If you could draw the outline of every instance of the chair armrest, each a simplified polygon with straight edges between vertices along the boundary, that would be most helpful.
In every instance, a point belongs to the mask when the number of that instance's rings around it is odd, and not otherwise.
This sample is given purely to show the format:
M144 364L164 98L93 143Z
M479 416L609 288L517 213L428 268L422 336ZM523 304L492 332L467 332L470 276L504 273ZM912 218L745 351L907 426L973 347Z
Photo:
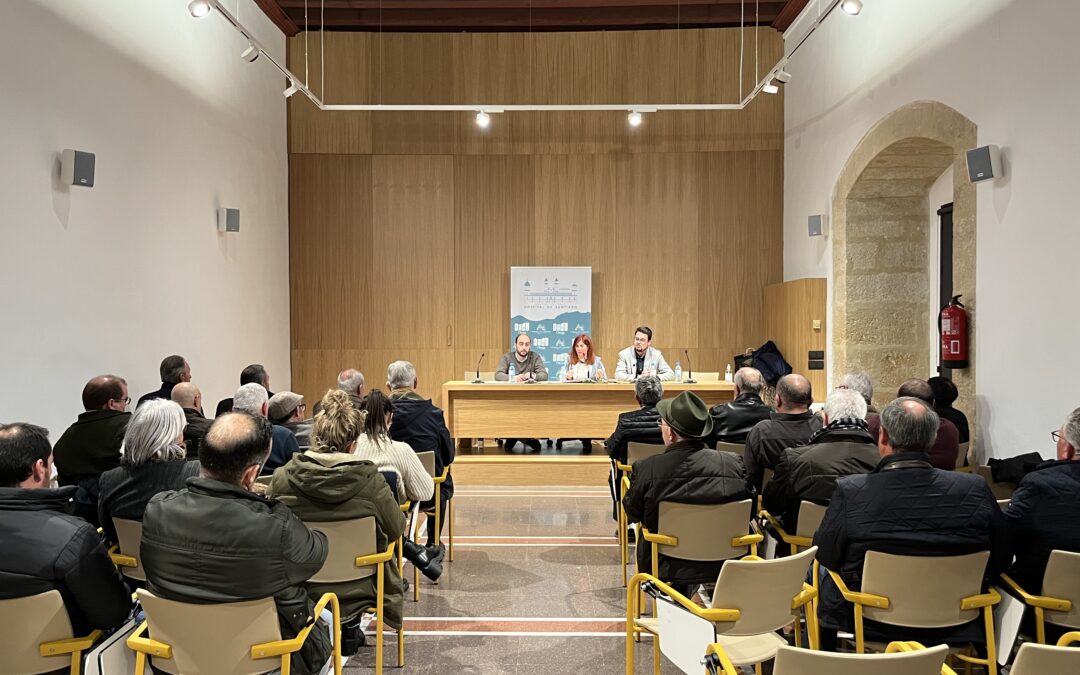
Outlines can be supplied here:
M886 646L885 653L889 654L893 653L918 651L926 649L925 646L918 642L914 641L893 641Z
M354 564L356 568L362 567L376 565L390 560L393 556L394 549L396 544L396 540L390 542L387 550L379 553L356 557Z
M313 620L299 632L297 636L291 639L275 641L253 645L250 651L251 659L261 659L281 656L287 654L292 654L300 649L310 633L315 626L322 611L330 604L335 618L335 624L340 625L340 608L337 596L333 593L324 593L312 611Z
M712 643L707 649L703 663L706 667L710 675L738 675L741 671L735 667L721 645L717 643Z
M1080 642L1080 631L1071 631L1066 633L1058 640L1057 645L1061 647L1068 646L1075 642Z
M44 642L39 645L39 654L44 657L80 652L91 648L103 634L103 630L95 630L86 636L65 639L56 641Z
M154 640L145 636L148 631L148 622L144 620L132 635L128 637L126 643L128 647L134 651L167 659L172 659L172 650L170 645Z
M995 589L991 588L987 593L966 597L961 599L961 610L967 610L981 608L998 604L1002 599L999 593Z
M1006 574L1001 574L999 578L1002 581L1020 596L1027 605L1055 611L1070 611L1072 607L1072 603L1070 600L1030 594L1020 587L1019 584Z
M115 545L108 550L108 554L113 564L119 567L125 567L136 568L139 564L135 557L119 553L119 549L118 545Z
M791 609L796 610L806 605L818 597L818 590L812 586L804 582L802 591L792 600Z
M661 545L674 546L678 546L678 538L658 533L652 533L642 526L641 531L642 537L647 541Z
M411 501L407 500L399 506L402 513L406 513L411 509L412 505Z
M827 570L830 576L841 592L843 596L848 602L885 609L889 607L890 603L889 598L869 593L852 591L848 588L841 577L835 571Z
M616 461L616 468L621 471L629 473L632 473L632 465L626 464Z
M774 529L785 542L787 541L788 534L776 518L766 510L762 509L758 514L760 518L768 522L770 526Z
M444 467L442 474L438 476L433 478L433 482L438 485L443 483L447 480L449 469L449 465Z
M764 540L764 536L760 534L749 534L740 536L731 538L731 546L734 547L750 546L752 544L756 544L760 543Z
M729 623L737 621L741 615L740 610L724 608L703 608L651 574L645 573L635 574L628 584L628 588L632 594L635 588L644 582L649 582L684 608L701 618L716 623Z
M622 476L620 483L624 491L625 492L629 491L630 487L630 479L626 476Z

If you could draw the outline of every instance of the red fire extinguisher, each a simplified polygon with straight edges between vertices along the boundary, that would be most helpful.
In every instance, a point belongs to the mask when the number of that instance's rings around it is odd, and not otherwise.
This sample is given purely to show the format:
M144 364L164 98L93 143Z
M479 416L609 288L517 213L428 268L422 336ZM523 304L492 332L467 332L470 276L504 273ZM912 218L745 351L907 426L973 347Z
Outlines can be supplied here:
M965 307L959 300L961 296L957 294L941 311L939 317L939 328L941 337L940 354L941 368L960 369L969 367L968 348L969 350L968 317Z

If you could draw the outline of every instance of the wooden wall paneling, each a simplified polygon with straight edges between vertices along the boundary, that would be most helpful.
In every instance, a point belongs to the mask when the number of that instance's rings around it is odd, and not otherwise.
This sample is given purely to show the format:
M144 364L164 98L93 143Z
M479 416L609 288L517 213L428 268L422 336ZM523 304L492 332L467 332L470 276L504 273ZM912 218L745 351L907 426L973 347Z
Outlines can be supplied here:
M767 337L774 340L795 372L805 375L810 380L816 400L822 401L826 398L827 363L826 370L809 371L808 366L808 350L826 350L826 280L822 278L806 278L787 282L767 285L764 290L765 304L764 326ZM820 329L814 329L812 323L815 319L820 321Z
M453 345L449 330L453 318L454 284L454 215L453 158L448 156L376 156L372 160L372 206L374 231L371 263L367 273L373 282L372 294L375 311L369 318L373 328L365 347L380 348L445 349Z
M455 347L475 351L470 368L482 351L489 351L497 362L498 355L508 349L507 321L509 317L509 267L533 264L533 159L527 156L460 156L455 159L454 233L455 237Z
M614 344L619 350L631 343L634 328L642 323L654 330L654 345L663 351L673 367L675 354L698 343L698 312L686 298L698 288L699 268L696 250L698 223L698 182L696 178L696 158L693 154L654 153L619 156L616 196L616 227L613 233L614 256L605 276L606 303L598 309L602 324L615 328Z
M419 384L418 390L421 395L433 399L436 405L441 405L441 388L444 381L451 379L460 379L462 373L452 374L454 358L453 349L428 349L394 348L390 349L317 349L293 351L293 386L295 391L304 395L310 409L328 390L336 387L336 376L343 368L354 367L364 373L367 389L378 388L386 392L387 367L395 360L409 360L417 369Z
M327 32L325 38L326 78L322 78L321 34L309 33L307 46L309 59L305 62L304 53L304 34L287 41L287 61L292 72L301 75L307 71L309 88L326 103L361 103L371 100L372 73L369 52L370 35ZM290 153L347 153L364 154L372 152L372 137L371 124L374 114L366 112L326 112L318 110L305 95L298 94L288 98L289 149Z
M291 336L293 349L337 349L355 346L369 328L369 320L373 307L368 271L373 259L372 190L371 156L366 155L291 155L290 160L290 240Z

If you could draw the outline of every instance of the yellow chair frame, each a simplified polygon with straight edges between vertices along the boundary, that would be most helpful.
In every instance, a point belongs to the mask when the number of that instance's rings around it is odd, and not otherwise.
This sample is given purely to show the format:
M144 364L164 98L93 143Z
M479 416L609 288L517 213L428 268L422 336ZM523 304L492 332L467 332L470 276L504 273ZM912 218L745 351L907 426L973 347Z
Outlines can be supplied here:
M80 675L82 664L82 652L92 648L103 634L103 630L95 630L85 636L40 643L39 648L39 654L44 657L70 655L71 661L69 673L73 675Z
M800 548L805 549L813 545L812 537L801 536L787 533L777 519L766 510L762 509L758 514L762 521L767 521L780 537L782 541L790 546L790 552L793 556L798 553ZM812 564L812 573L811 584L815 590L820 591L819 585L820 563L815 559ZM794 623L796 647L801 647L801 632L798 620ZM811 610L817 616L819 599L815 598ZM815 635L813 639L820 641L820 635ZM809 617L807 617L808 625L809 627Z
M710 645L706 653L705 660L707 675L740 675L741 671L732 664L722 645L715 643ZM888 644L885 650L887 654L902 652L922 651L927 648L919 642L911 641L904 642L895 641ZM956 675L955 671L948 666L943 664L940 675Z
M659 637L644 627L637 625L636 620L641 616L643 592L639 591L644 583L651 583L674 601L695 615L713 623L729 623L737 621L741 616L740 610L732 608L706 608L698 605L652 574L638 573L633 576L627 591L626 640L626 675L634 675L634 645L638 640L641 633L646 632L653 635L653 665L654 675L660 675L660 650ZM816 598L818 592L808 584L803 583L803 589L792 601L791 610L802 609ZM817 635L816 616L811 611L807 617L813 617L814 629L813 634ZM740 560L762 560L756 556L746 556ZM740 673L728 660L727 665L732 668L731 673ZM819 648L815 639L812 643L813 650ZM760 663L755 670L760 673Z
M1071 631L1064 634L1058 641L1056 645L1060 647L1068 646L1076 642L1080 642L1080 631Z
M993 606L1001 602L1001 596L992 587L989 592L962 598L960 610L982 609L986 638L987 658L983 659L958 653L954 656L967 663L985 666L990 675L996 675L997 670L993 612ZM863 607L867 606L885 609L890 607L890 599L884 596L858 591L851 591L836 571L828 570L829 574L845 599L854 606L856 653L865 653L865 644L863 618Z
M313 621L293 638L252 645L250 655L253 660L280 657L280 674L290 675L291 670L290 656L301 648L317 622ZM155 656L167 659L172 658L172 646L148 637L148 621L144 620L132 635L126 641L127 646L136 652L136 675L145 675L148 656ZM342 669L340 618L340 609L338 599L334 593L324 593L313 610L313 616L317 618L329 603L332 609L333 619L334 643L332 655L334 675L341 675ZM377 655L378 664L376 672L381 672L381 643ZM363 558L382 557L383 553L375 556L366 556ZM378 602L381 611L382 598L380 594ZM380 566L380 585L382 575ZM389 558L383 558L382 563Z
M1047 596L1030 594L1020 587L1018 583L1006 574L1001 574L1000 579L1015 592L1020 595L1025 604L1033 608L1036 622L1036 639L1039 644L1046 644L1045 625L1045 610L1066 612L1071 611L1073 603L1069 600ZM1065 635L1075 634L1080 636L1080 632L1074 631Z

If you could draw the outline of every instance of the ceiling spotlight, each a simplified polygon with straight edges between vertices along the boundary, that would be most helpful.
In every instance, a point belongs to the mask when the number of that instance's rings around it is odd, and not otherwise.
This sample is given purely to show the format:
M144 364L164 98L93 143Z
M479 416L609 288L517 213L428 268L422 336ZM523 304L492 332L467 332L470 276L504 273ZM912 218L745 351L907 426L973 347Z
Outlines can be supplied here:
M489 127L491 121L490 117L488 113L482 110L477 112L475 119L476 123L480 128L485 129Z
M786 84L791 80L792 76L790 73L782 69L777 71L775 75L775 79L782 84Z
M248 47L242 52L241 57L244 60L250 63L258 59L261 53L260 49L253 43L249 43Z
M643 120L642 114L639 111L633 110L629 112L627 117L628 123L630 126L635 128L641 125Z
M762 87L762 91L769 94L778 94L779 88L771 79Z
M290 80L289 86L285 89L283 93L284 97L289 98L298 92L298 87L294 82Z
M850 15L857 15L863 10L863 4L862 0L842 0L840 6L842 10Z
M197 18L201 18L207 16L212 11L213 7L210 0L193 0L188 4L188 9L192 17Z

